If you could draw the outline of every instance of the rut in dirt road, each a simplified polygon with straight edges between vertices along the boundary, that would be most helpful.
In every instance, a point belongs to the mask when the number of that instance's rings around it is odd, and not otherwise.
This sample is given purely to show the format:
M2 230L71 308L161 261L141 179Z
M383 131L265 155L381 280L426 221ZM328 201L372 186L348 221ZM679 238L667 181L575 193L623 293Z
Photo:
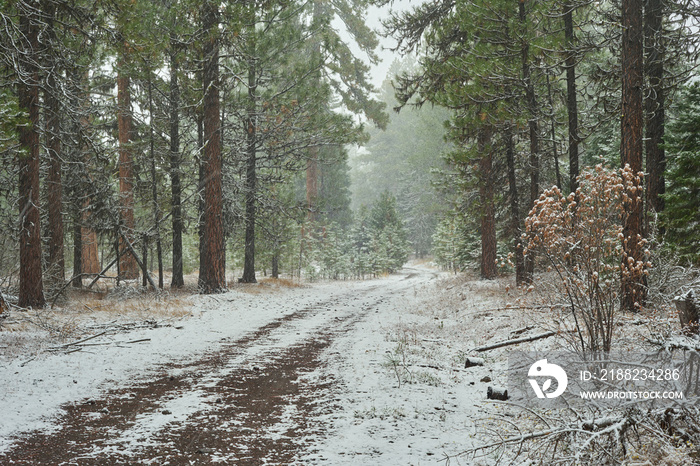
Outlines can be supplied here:
M222 340L219 348L193 362L167 364L154 379L110 391L98 399L84 400L67 406L55 432L36 432L21 439L0 458L1 464L252 464L290 464L303 452L313 452L313 440L325 434L325 426L316 418L333 412L337 387L331 370L324 370L328 349L336 337L348 331L376 306L411 288L417 276L412 274L386 291L376 285L357 291L342 293L274 321L244 338L234 341Z

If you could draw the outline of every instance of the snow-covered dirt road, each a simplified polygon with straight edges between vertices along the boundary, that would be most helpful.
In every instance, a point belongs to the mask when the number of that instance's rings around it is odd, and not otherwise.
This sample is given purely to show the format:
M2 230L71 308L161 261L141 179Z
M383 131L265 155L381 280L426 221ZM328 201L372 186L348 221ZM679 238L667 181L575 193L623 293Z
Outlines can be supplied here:
M173 325L104 335L91 340L95 349L83 346L81 352L41 353L36 359L3 361L0 376L5 383L0 399L8 415L0 426L0 464L434 464L444 453L467 446L475 428L470 415L480 410L475 402L482 390L473 384L455 387L459 362L441 361L441 367L416 362L416 354L406 354L405 308L430 301L438 273L419 266L382 279L357 282L323 283L301 288L286 288L256 292L235 290L223 295L193 298L192 316ZM438 326L437 317L430 317L431 325Z

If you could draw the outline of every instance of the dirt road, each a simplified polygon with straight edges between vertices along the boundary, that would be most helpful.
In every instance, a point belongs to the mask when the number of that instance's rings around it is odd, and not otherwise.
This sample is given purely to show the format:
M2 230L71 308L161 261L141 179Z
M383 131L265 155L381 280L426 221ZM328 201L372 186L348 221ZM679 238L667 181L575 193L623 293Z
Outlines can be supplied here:
M313 454L315 445L329 434L325 419L335 411L343 394L333 366L339 355L333 352L333 343L340 339L351 339L365 317L398 299L405 299L415 288L435 278L435 274L423 269L412 269L384 280L326 287L312 304L285 314L240 338L221 337L218 345L208 352L184 361L170 361L144 377L105 391L99 397L79 400L65 406L53 430L24 434L11 448L0 455L0 464L214 464L295 464L301 456Z

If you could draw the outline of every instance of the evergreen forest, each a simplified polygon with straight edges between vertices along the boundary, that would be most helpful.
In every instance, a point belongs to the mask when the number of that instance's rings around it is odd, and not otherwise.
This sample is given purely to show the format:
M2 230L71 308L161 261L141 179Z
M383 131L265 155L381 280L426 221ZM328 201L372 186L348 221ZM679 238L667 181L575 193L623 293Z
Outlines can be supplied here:
M539 272L555 269L569 281L607 290L615 308L638 311L651 292L658 263L698 266L700 227L700 89L695 78L699 47L700 5L691 0L438 0L412 4L382 0L297 1L129 0L0 0L0 291L22 308L46 306L73 288L90 288L97 283L134 283L155 289L187 287L186 277L197 277L191 285L201 293L221 293L233 282L254 283L262 276L338 279L373 277L398 271L410 257L429 258L452 271L475 270L484 280L511 273L518 285L530 286ZM383 83L374 85L370 73L381 60L392 62ZM369 16L383 15L378 31L367 25Z

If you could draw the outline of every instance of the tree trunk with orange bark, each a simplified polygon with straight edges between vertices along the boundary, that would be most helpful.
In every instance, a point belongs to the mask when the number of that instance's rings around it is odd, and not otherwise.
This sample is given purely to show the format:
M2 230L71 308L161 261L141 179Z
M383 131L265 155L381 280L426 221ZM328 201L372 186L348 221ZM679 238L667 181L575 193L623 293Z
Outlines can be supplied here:
M21 79L18 88L18 97L20 108L28 114L29 123L18 126L19 141L22 152L18 155L19 175L19 252L20 256L19 287L19 297L18 306L23 307L42 307L46 304L43 292L42 253L40 219L40 188L39 177L40 163L39 158L40 141L37 129L40 125L39 116L39 72L37 63L39 46L38 35L38 27L35 16L39 9L35 2L20 2L20 28L23 34L22 45Z
M644 113L643 110L643 2L639 0L622 0L622 26L623 26L621 59L622 91L621 160L622 166L629 165L635 175L642 171ZM642 236L643 216L643 186L641 184L628 192L627 210L623 227L624 243L624 258L622 272L621 307L626 310L637 311L645 296L643 280L630 266L643 260L643 240Z
M222 202L222 177L220 104L219 97L219 61L218 8L213 2L206 2L203 8L203 28L206 35L204 46L204 71L203 76L204 98L204 116L203 120L204 140L203 166L205 179L204 186L204 219L202 243L200 254L200 265L199 286L201 293L215 293L223 291L226 287L225 278L224 236L222 218L223 207Z
M46 188L47 196L48 223L47 227L48 235L48 258L47 271L49 275L49 280L60 286L65 280L64 239L64 229L62 211L63 186L62 177L62 155L60 118L61 110L61 103L57 96L58 88L56 78L57 71L55 65L53 69L48 72L46 83L47 87L44 94L45 98L46 113L47 153L49 161L48 175ZM46 19L46 30L51 46L56 39L54 28L54 19L56 12L55 3L44 0L42 4L42 9Z

